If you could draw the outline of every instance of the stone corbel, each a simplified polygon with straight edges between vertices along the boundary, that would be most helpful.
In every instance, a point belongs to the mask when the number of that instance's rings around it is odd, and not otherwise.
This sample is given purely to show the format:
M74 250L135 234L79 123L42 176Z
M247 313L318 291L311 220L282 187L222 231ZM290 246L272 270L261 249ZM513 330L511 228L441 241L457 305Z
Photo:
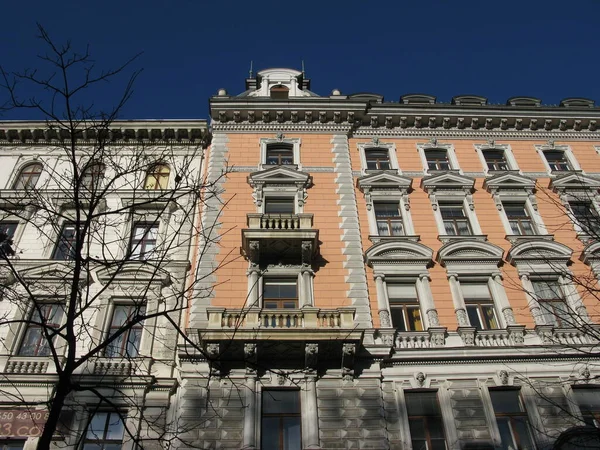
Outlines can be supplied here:
M320 111L319 114L319 119L320 123L326 123L327 121L327 113L324 111Z
M313 246L311 241L302 241L301 248L302 265L305 266L311 266L312 262L313 254Z
M353 374L354 363L356 350L356 343L342 343L342 372L345 378L349 375Z
M567 129L567 120L565 119L561 119L559 123L559 129L562 131L566 131Z
M474 129L478 129L479 127L479 119L475 117L473 117L471 123L471 128Z
M445 341L446 337L447 329L446 327L441 327L431 327L427 330L429 334L430 343L432 347L445 347Z
M298 199L297 203L299 208L303 208L304 205L308 197L308 196L306 188L299 188L299 192Z
M437 211L439 206L438 202L434 193L433 193L429 195L432 206L433 211Z
M306 111L305 114L305 119L306 123L312 123L313 120L313 116L312 111Z
M491 118L486 118L485 121L485 128L489 130L493 129L493 119Z
M298 111L291 111L291 120L293 123L297 123L299 119L298 115Z
M249 124L250 123L254 123L256 119L255 116L255 112L253 111L248 111L247 115Z
M370 123L372 128L377 128L379 125L379 121L378 116L372 116L371 119Z
M552 123L552 119L546 119L544 123L544 128L547 132L548 131L552 130L553 126Z
M530 201L532 208L536 211L538 211L538 205L536 197L533 192L532 190L531 190L527 192L529 201Z
M262 114L262 121L265 123L269 123L270 121L270 111L263 111Z
M305 368L311 370L316 370L318 362L318 343L305 343Z
M244 355L246 367L246 373L251 375L256 373L258 357L257 352L257 343L244 343Z
M473 196L470 192L470 190L465 190L465 195L469 209L472 211L474 211L474 205Z
M348 123L353 124L354 122L354 112L348 112L347 115L347 119Z
M219 117L219 121L223 123L226 122L226 111L219 111L218 115Z
M437 121L436 117L432 117L434 116L430 117L429 116L428 124L429 128L436 128L437 122Z
M506 118L502 118L500 121L500 128L503 130L507 130L508 128L508 119Z
M597 125L597 121L595 120L590 120L588 126L588 130L591 131L596 131Z
M337 123L341 123L341 112L337 111L333 113L334 122Z
M276 118L277 122L282 123L284 122L284 112L282 111L276 111Z
M238 123L241 121L241 112L239 111L234 111L233 113L233 117L235 122Z
M405 210L408 211L410 210L410 198L407 191L403 189L402 194L402 198Z
M535 118L533 118L530 120L529 127L531 130L536 130L537 128L537 124L538 120Z
M508 324L507 328L509 339L513 345L518 346L524 345L525 325L514 325ZM512 309L506 308L503 312L510 310L512 315ZM514 316L513 318L513 324L514 322Z
M210 371L211 376L220 376L221 372L219 361L219 357L221 353L221 347L220 343L206 343L205 353L208 360Z
M257 185L252 195L254 200L254 202L257 207L261 207L262 206L263 198L263 186L261 185Z
M523 126L523 119L519 118L518 117L515 121L515 129L518 130L522 130Z
M421 128L422 126L422 117L420 116L416 116L414 120L414 124L415 128Z
M574 122L573 129L576 131L580 131L582 127L582 121L580 120L575 120Z
M256 240L252 241L250 241L248 247L248 254L247 256L250 262L254 264L258 264L259 262L259 258L260 242Z
M392 128L393 126L392 120L392 116L386 116L385 119L385 124L386 128Z
M457 331L463 342L465 346L475 346L475 336L476 328L469 326L459 326Z
M502 211L503 209L503 205L500 196L498 194L496 189L495 188L492 192L492 196L495 204L498 211Z
M448 129L451 127L450 118L448 117L444 117L443 120L442 125L443 123L443 128Z
M399 118L401 119L400 120L399 124L401 128L406 128L408 125L407 121L407 117L403 116Z
M465 119L461 117L460 116L457 120L457 128L460 129L464 129L465 127Z

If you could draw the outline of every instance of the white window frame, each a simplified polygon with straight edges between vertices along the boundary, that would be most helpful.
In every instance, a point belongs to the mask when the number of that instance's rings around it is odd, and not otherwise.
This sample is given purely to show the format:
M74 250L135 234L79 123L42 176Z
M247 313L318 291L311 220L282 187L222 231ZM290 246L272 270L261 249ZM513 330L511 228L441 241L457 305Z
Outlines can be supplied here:
M297 166L298 170L302 170L302 165L300 161L300 154L301 138L287 138L283 137L279 138L278 137L274 138L260 138L260 161L258 165L258 171L278 166L270 165L266 165L267 147L270 144L291 144L293 147L293 164Z
M423 305L424 303L419 296L428 291L430 297L432 295L430 290L429 283L423 283L421 277L410 276L384 275L383 280L385 302L390 313L390 324L393 325L391 314L391 307L388 290L388 283L393 284L402 284L414 286L416 294L416 299L420 314L421 322L423 330L421 331L413 331L409 330L403 332L407 333L415 333L426 332L428 328L427 311L424 310ZM420 287L419 283L423 284Z
M427 159L425 154L426 150L433 150L437 149L441 150L445 150L447 155L449 164L450 166L450 170L457 170L461 175L463 172L458 161L453 144L444 144L437 142L432 142L428 143L420 143L416 144L423 167L424 173L426 174L433 173L437 173L441 171L436 170L430 171L428 167Z
M563 174L569 171L552 171L545 156L544 151L562 151L565 157L565 159L568 163L573 171L580 171L584 173L581 168L572 151L571 146L566 145L543 144L545 145L534 145L541 159L548 174L554 176Z
M463 194L450 196L451 195L442 195L436 194L435 199L431 199L434 212L434 217L438 227L439 235L451 238L460 238L464 236L446 234L444 223L441 212L441 207L448 204L458 204L462 205L463 211L470 225L472 234L468 236L479 236L483 234L473 207L472 198L469 201Z
M5 186L5 189L14 190L13 187L21 173L23 169L27 166L31 164L37 163L42 165L42 171L38 180L36 184L32 189L40 189L46 182L48 177L47 164L42 161L37 157L31 157L33 158L28 158L21 161L15 166L13 172L9 178Z
M498 327L496 330L506 329L507 325L503 312L499 306L499 301L498 297L502 295L506 296L503 286L497 284L491 275L487 276L483 276L471 277L465 274L466 275L458 275L457 280L461 290L462 302L465 306L465 312L467 312L467 319L470 323L466 306L467 302L464 298L464 292L462 289L462 283L467 284L475 284L487 285L487 287L490 299L493 304L494 309L498 323ZM490 330L480 330L477 332L495 331L492 329ZM471 326L475 327L472 323Z
M114 312L116 306L132 306L136 303L130 298L116 297L112 297L109 301L107 305L103 308L106 313L103 317L98 317L102 322L101 335L103 340L108 339ZM101 357L111 359L125 359L140 358L150 356L151 352L151 343L145 341L150 341L146 336L145 329L153 329L157 318L151 318L141 324L142 330L138 347L138 355L134 357L130 356L118 356L112 357L106 356L106 350L108 347L102 352ZM143 301L139 299L137 299L145 305L145 315L149 315L149 309L150 305L147 299Z
M537 204L534 206L531 201L531 195L524 192L523 194L519 195L513 193L510 195L503 195L500 193L494 195L497 207L499 211L501 220L505 229L507 236L519 236L525 239L528 237L543 235L547 235L548 233L542 218L538 210ZM516 203L523 204L526 212L529 216L532 222L533 228L535 232L533 235L515 235L512 231L504 206L507 203Z
M503 171L492 171L488 169L487 162L484 155L484 151L490 150L497 151L502 151L508 167L507 171L518 170L520 174L521 172L514 156L511 146L508 144L492 144L474 144L474 147L476 150L481 163L484 170L483 170L486 175L491 172L494 173L499 173Z
M288 267L268 266L266 270L262 272L258 278L256 287L253 286L252 277L248 276L248 284L249 300L255 287L257 294L257 304L247 306L256 306L260 308L264 308L263 288L265 279L284 279L282 278L296 279L296 284L298 300L298 310L305 306L314 306L314 272L309 269L303 269L302 265L295 265L292 267ZM309 286L306 286L304 274L307 273L310 275L306 278Z
M257 213L265 214L267 199L278 199L291 198L294 204L294 214L300 214L304 212L304 194L295 187L297 186L283 187L285 188L277 187L269 187L269 185L265 185L262 190L262 201L256 205ZM301 194L302 196L302 201L298 201Z
M373 149L379 149L388 151L388 156L390 164L390 170L395 170L398 174L402 173L399 166L398 159L397 161L396 147L394 143L383 143L378 140L374 140L373 142L362 143L358 143L357 146L361 163L361 170L363 175L378 170L376 169L367 169L366 150Z

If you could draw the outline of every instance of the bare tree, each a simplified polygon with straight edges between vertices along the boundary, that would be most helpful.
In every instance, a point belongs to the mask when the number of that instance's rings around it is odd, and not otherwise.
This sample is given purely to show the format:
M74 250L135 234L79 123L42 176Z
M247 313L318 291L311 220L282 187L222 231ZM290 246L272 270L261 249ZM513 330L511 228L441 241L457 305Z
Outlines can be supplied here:
M7 401L27 405L29 417L41 431L37 449L48 449L57 438L68 447L105 439L108 427L122 428L125 438L146 449L177 438L178 427L168 412L168 401L147 403L148 392L172 392L175 384L173 370L178 338L194 345L185 335L186 312L191 299L210 294L210 282L196 268L208 245L215 241L214 224L202 224L199 213L209 198L218 197L217 180L208 181L201 173L204 149L209 144L206 128L164 123L131 123L118 121L140 71L131 69L136 57L111 70L97 71L88 50L79 53L69 42L58 46L41 25L38 32L47 52L39 56L48 74L36 69L13 73L0 68L1 86L7 95L4 111L31 110L44 119L35 125L11 123L5 141L18 148L15 170L8 189L0 192L0 280L3 300L0 326L7 363L2 394ZM103 111L84 99L100 85L124 78L124 86L112 107ZM24 374L39 374L38 381L48 389L47 399L32 395L13 381ZM31 413L46 406L45 420Z

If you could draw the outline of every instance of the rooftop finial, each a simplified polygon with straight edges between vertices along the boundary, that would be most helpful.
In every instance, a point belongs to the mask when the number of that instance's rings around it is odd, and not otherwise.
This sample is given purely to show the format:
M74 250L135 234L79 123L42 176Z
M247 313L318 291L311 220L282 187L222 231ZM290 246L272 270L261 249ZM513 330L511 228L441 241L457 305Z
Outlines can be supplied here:
M252 59L250 63L249 78L253 78L253 62Z
M304 78L305 72L305 70L304 61L303 59L301 63L302 69L302 75Z

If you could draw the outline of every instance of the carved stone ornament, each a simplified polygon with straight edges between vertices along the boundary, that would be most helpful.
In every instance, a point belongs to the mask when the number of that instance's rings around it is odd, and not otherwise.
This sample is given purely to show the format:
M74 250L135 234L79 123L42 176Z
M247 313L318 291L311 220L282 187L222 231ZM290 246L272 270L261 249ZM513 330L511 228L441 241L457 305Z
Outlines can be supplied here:
M248 257L251 262L258 262L259 258L260 241L250 241L249 244L249 253Z
M555 146L555 141L553 139L549 139L547 142L547 146L551 148L554 148Z
M431 138L430 140L430 144L433 146L437 146L438 142L437 138Z
M302 264L305 265L311 265L312 261L313 249L312 242L310 241L302 241L301 248L302 260Z
M342 371L342 378L344 382L350 382L353 380L354 376L353 370L347 368L343 368Z
M514 325L517 323L516 322L512 308L508 307L502 311L507 325Z
M463 343L467 346L471 346L475 345L475 337L474 332L469 331L467 332L461 333L461 337L463 341Z
M509 335L510 339L514 346L515 345L523 345L524 343L524 330L520 329L514 330L510 330L509 328Z
M393 334L389 334L388 333L381 335L382 341L383 344L387 346L393 346L394 344L394 338Z
M440 326L437 310L433 309L431 309L426 312L429 322L430 326Z
M379 316L381 327L391 327L390 314L387 310L380 310L379 312Z
M507 371L505 370L501 370L500 372L499 370L498 376L503 386L504 385L508 385L509 381L509 375Z
M444 347L445 345L445 329L433 330L435 329L430 328L429 333L430 331L430 342L433 347Z
M373 145L375 146L379 146L380 144L380 139L377 137L373 137L372 140Z
M356 348L356 344L352 343L344 343L343 346L343 354L346 356L354 356Z
M591 374L588 367L584 367L580 370L579 374L581 378L587 381L590 379L591 375Z
M423 372L417 372L419 373L415 374L415 379L420 387L423 387L425 382L426 376Z
M245 343L244 346L244 352L246 359L254 359L256 356L257 344L255 343Z
M459 327L460 326L470 326L470 325L466 311L463 309L457 309L456 311L456 315Z
M495 140L490 138L487 142L489 147L492 148L496 147L495 146Z
M283 141L283 140L285 137L284 133L280 131L276 133L276 138L279 142Z
M206 352L209 357L215 357L219 355L220 351L220 347L219 343L208 343L206 346Z
M318 356L318 343L306 343L305 346L305 364L306 368L314 368L317 366Z
M277 376L277 383L279 386L283 386L284 385L286 381L286 377L285 374L281 373L278 373Z

